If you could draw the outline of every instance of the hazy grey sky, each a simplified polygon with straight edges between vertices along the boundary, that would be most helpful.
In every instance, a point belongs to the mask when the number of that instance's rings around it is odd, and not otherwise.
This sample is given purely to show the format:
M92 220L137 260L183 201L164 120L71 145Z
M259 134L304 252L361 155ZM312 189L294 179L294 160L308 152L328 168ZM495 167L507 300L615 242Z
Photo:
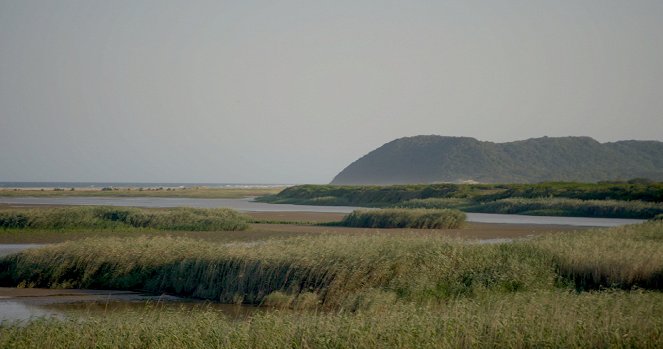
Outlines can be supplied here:
M663 0L538 1L534 0L328 1L52 1L0 0L0 180L283 182L327 182L354 159L395 138L420 134L467 136L498 142L544 136L589 135L603 142L624 139L663 139Z

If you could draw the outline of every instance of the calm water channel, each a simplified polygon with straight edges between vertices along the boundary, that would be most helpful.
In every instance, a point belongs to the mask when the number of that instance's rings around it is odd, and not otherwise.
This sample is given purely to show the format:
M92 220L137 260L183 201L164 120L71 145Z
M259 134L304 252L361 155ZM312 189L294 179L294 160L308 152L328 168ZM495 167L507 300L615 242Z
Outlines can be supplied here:
M143 197L139 198L105 197L0 197L0 204L8 204L16 206L25 205L93 205L146 207L184 207L215 208L222 207L235 209L240 211L267 212L314 212L349 213L359 207L335 206L322 206L279 204L274 204L255 202L252 198L234 199L170 198ZM469 222L516 224L538 224L607 227L638 223L643 220L631 219L601 218L533 216L477 213L468 213L467 217Z
M241 305L223 304L164 295L153 295L127 291L97 290L66 290L29 288L25 289L0 287L0 322L10 322L21 321L43 317L53 317L58 318L87 316L127 310L138 312L154 310L183 310L210 309L219 311L234 319L242 319L257 312L269 311L269 308Z

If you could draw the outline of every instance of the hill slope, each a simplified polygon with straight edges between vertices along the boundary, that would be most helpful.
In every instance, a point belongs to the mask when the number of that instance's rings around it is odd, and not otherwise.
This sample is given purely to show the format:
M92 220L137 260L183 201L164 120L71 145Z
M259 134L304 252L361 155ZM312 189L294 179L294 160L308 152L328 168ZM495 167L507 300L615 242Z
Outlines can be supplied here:
M505 143L486 142L467 137L450 137L430 135L400 138L381 146L349 165L333 179L332 184L394 184L475 181L489 183L510 182L573 181L590 182L641 177L661 181L663 177L663 142L653 141L621 141L609 143L600 143L590 137L563 137L557 138L545 137Z

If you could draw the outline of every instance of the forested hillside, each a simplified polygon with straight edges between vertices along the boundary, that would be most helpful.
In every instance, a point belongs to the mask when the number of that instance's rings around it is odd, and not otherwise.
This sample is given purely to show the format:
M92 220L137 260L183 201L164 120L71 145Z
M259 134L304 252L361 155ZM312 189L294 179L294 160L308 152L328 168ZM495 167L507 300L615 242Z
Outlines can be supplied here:
M467 137L416 136L397 139L382 146L362 157L348 166L333 179L332 184L400 184L474 181L484 183L533 183L545 181L566 181L593 182L619 179L644 178L663 181L663 142L653 141L621 141L609 143L601 143L589 137L563 137L557 138L545 137L505 143L486 142Z

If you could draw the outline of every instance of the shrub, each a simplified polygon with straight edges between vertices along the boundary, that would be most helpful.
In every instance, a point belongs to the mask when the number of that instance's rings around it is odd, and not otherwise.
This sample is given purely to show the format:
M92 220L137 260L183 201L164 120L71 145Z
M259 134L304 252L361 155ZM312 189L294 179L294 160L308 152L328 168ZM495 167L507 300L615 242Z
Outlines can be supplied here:
M379 209L377 210L356 210L344 218L340 223L341 226L376 228L404 228L427 229L455 229L461 227L466 219L466 215L462 212L457 210L443 209Z
M240 298L246 304L267 304L282 307L311 307L319 305L337 309L356 293L364 294L367 289L384 291L401 299L425 302L431 300L478 294L486 291L507 292L552 288L554 279L553 270L537 255L510 245L490 245L466 244L445 238L404 235L398 236L377 234L368 236L319 236L269 240L257 245L217 244L191 239L162 237L112 238L99 238L76 241L30 250L0 259L0 285L13 286L20 284L48 287L64 286L82 288L143 290L209 299L233 304Z
M507 198L472 206L469 210L475 212L481 212L511 214L548 215L558 215L591 217L650 218L658 214L663 213L663 203L657 203L638 201L592 200L585 200L562 198Z
M663 222L657 221L606 229L598 229L589 231L553 234L518 244L533 247L547 255L552 262L558 274L563 278L572 282L577 289L582 290L605 288L604 287L630 289L634 287L653 289L663 289Z
M9 229L120 229L143 228L166 230L189 230L193 231L208 230L243 230L248 228L248 217L229 209L202 209L188 208L144 209L119 207L89 206L87 207L44 208L36 209L13 209L0 211L0 228Z
M402 202L398 204L394 205L394 207L401 208L420 208L433 209L456 208L461 208L470 204L470 200L459 198L428 198L424 199L413 199Z
M614 292L578 294L563 292L545 292L494 296L483 299L456 299L435 307L388 303L376 311L364 312L321 312L259 311L247 318L230 318L212 307L176 310L150 306L125 310L86 314L84 320L67 318L42 319L0 326L0 348L223 348L231 349L290 348L482 348L658 348L663 341L663 294L651 292Z

